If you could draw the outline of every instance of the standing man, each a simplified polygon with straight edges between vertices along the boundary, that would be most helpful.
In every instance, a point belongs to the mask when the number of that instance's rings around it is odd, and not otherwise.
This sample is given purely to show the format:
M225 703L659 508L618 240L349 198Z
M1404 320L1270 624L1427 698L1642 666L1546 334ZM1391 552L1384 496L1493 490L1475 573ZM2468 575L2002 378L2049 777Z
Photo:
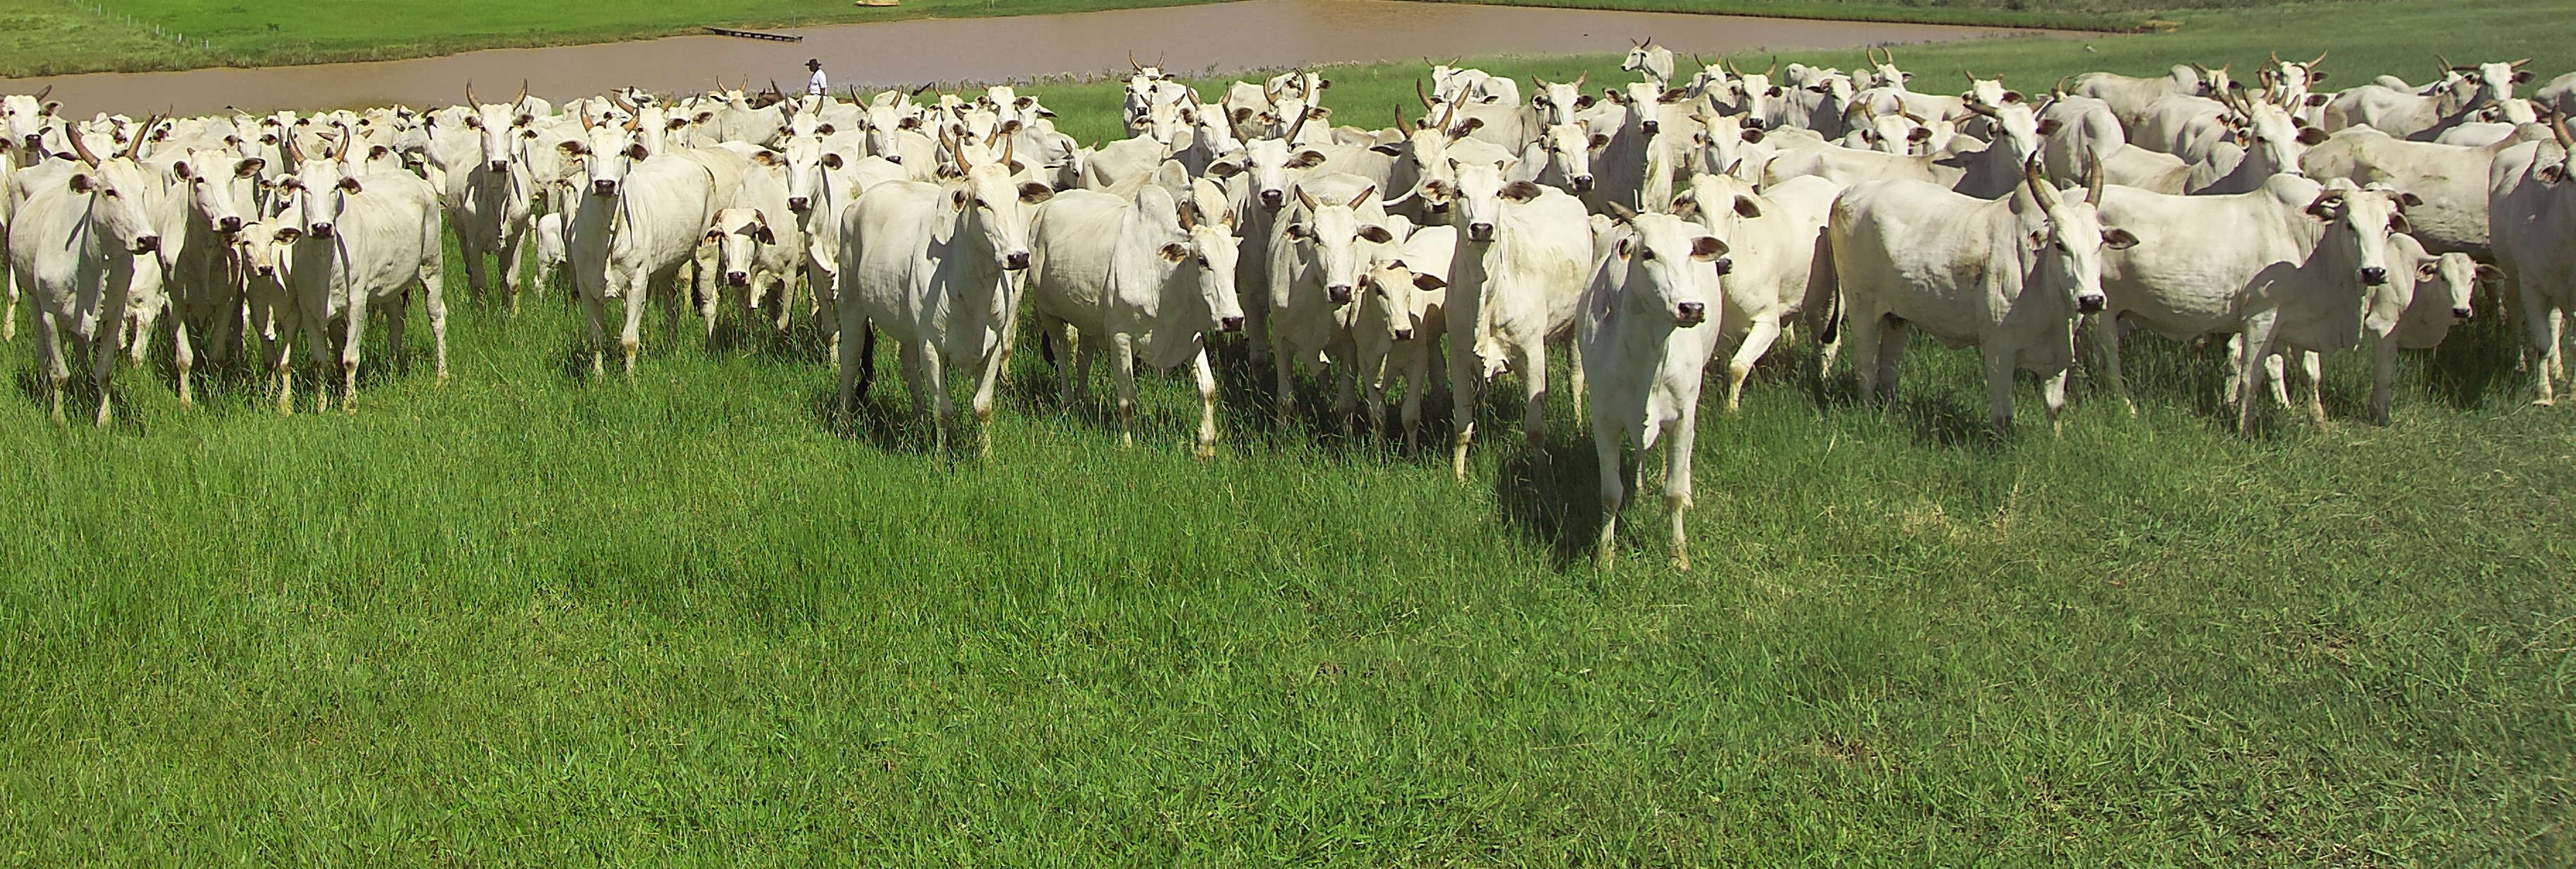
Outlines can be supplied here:
M810 59L805 63L811 74L806 92L809 95L827 95L828 91L826 75L822 70L822 65L818 59Z

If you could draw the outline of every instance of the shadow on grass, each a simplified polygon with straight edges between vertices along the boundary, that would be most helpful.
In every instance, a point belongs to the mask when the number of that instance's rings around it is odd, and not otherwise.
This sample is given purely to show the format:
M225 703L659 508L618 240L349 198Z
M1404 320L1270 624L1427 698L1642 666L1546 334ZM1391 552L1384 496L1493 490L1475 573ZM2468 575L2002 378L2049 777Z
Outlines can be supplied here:
M1561 571L1588 561L1604 518L1599 508L1600 490L1598 460L1586 426L1579 432L1552 432L1547 445L1534 447L1514 436L1507 446L1498 443L1495 448L1510 450L1497 461L1492 483L1501 519L1524 538L1546 548L1552 568ZM1656 500L1629 498L1631 503Z

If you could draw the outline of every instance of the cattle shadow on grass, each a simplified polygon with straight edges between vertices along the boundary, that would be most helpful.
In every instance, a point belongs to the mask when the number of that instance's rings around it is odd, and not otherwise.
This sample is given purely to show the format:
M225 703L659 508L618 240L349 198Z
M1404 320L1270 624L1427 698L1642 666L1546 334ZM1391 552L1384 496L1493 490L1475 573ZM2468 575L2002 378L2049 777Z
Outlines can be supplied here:
M1600 492L1598 460L1586 426L1579 432L1555 433L1546 446L1533 448L1514 435L1497 462L1491 483L1503 523L1527 540L1545 548L1553 568L1562 571L1589 558L1604 518L1599 508Z

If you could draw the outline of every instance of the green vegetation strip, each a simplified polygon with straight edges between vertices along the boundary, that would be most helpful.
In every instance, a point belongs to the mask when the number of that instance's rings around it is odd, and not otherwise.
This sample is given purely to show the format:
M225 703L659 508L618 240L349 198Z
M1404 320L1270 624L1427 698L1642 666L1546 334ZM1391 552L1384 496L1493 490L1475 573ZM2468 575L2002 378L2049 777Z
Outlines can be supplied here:
M1538 454L1517 447L1514 402L1491 403L1467 486L1442 463L1331 435L1312 399L1291 431L1270 433L1244 361L1228 351L1224 454L1205 465L1185 458L1196 402L1182 379L1148 375L1137 448L1119 450L1101 377L1091 400L1060 408L1030 348L1010 379L989 462L922 456L888 350L869 417L847 438L822 421L833 381L815 333L703 342L691 320L653 313L638 381L579 377L579 319L558 295L513 319L465 299L451 267L455 382L399 371L375 329L357 415L275 417L248 377L216 384L207 407L178 409L162 362L122 377L125 414L109 432L45 421L24 332L0 353L18 388L0 396L0 501L14 505L0 554L0 865L1784 865L2560 865L2576 848L2576 465L2568 410L2522 408L2509 310L2491 297L2445 348L2406 359L2394 423L2358 423L2367 367L2347 354L2328 366L2329 433L2312 434L2279 410L2256 439L2227 435L2217 348L2129 341L2136 419L2080 384L2061 439L2048 436L2025 384L2021 434L1987 438L1975 354L1918 342L1892 407L1852 406L1847 373L1810 397L1810 352L1793 340L1757 373L1741 416L1703 416L1692 574L1659 569L1657 505L1631 507L1619 573L1586 568L1597 471L1576 408L1559 398L1550 424L1575 439ZM2429 68L2431 52L2570 68L2568 17L2528 0L2467 9L2439 3L2207 15L2174 36L2007 41L1900 51L1927 82L1964 65L2033 88L2077 70L2332 49L2335 77ZM1414 69L1337 70L1337 120L1376 124ZM1614 79L1598 59L1494 62L1488 68ZM1044 89L1069 120L1103 88Z

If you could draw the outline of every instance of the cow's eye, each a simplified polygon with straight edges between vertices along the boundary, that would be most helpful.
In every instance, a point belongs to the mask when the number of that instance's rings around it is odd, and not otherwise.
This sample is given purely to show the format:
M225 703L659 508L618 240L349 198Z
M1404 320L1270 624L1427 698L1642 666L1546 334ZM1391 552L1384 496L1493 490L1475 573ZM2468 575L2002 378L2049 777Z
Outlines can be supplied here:
M1650 248L1644 248L1639 251L1639 258L1646 260L1652 260L1656 258L1654 251Z

